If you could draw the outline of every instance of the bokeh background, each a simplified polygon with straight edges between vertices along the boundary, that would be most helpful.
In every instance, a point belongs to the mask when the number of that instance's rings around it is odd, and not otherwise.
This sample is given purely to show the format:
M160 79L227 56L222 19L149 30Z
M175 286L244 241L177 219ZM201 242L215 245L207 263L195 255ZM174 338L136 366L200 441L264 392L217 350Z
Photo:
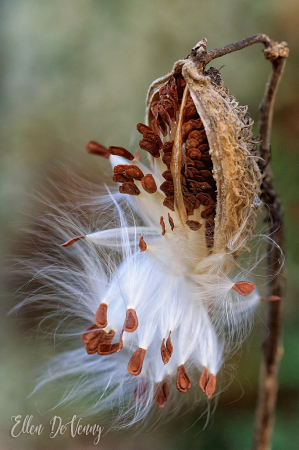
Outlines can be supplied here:
M49 419L55 414L66 420L72 416L73 410L59 407L52 413L48 408L53 396L51 390L45 389L29 398L35 384L34 370L54 352L53 339L38 340L30 331L33 325L30 314L7 314L17 301L14 292L21 283L11 275L14 255L18 254L22 245L23 228L39 214L44 214L43 208L32 196L41 189L50 187L49 178L55 178L56 168L61 166L101 182L101 170L108 170L105 162L85 154L85 143L93 138L105 145L121 145L128 148L137 148L138 137L134 125L143 120L145 96L150 82L169 71L174 61L188 55L192 47L205 35L209 48L221 46L260 32L265 33L277 41L286 40L290 47L290 56L277 98L272 142L275 185L281 197L285 213L287 250L286 270L287 294L285 300L284 345L273 446L274 450L298 450L299 341L298 337L299 259L298 223L299 219L298 85L298 4L296 0L240 0L152 0L148 2L137 0L0 0L1 60L0 113L1 117L0 212L1 234L1 294L0 439L0 450L94 449L92 437L70 437L69 433L53 440L48 438ZM204 431L205 419L198 420L201 411L197 410L171 420L157 429L136 435L136 430L102 436L98 449L198 449L245 450L251 447L259 374L261 340L265 332L265 307L261 306L256 315L254 331L238 357L238 367L234 381L228 390L221 395L216 412ZM251 114L257 123L259 105L271 65L263 59L261 44L212 62L221 71L224 82L242 104L249 104ZM23 435L16 439L10 437L11 415L33 415L35 424L44 423L45 430L42 436Z

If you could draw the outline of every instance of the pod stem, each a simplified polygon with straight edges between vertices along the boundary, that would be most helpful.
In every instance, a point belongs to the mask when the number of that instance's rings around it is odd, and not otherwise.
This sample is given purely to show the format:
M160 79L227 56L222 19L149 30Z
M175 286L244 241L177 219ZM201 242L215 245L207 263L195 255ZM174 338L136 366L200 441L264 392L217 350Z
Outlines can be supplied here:
M203 38L192 50L188 58L191 58L200 70L204 70L207 64L214 59L239 50L251 45L258 43L264 44L264 55L272 64L272 72L267 83L263 100L260 107L259 133L261 158L259 165L263 178L261 189L261 198L267 206L266 211L266 218L269 228L269 233L272 240L269 245L268 254L268 297L275 296L280 298L280 300L268 302L267 333L262 345L263 355L261 364L260 383L253 443L253 450L269 450L274 423L275 410L278 386L278 374L280 361L283 351L281 345L282 315L282 303L281 299L284 289L284 275L282 269L281 259L284 252L284 233L283 218L280 201L273 188L272 174L269 165L271 157L271 150L270 141L275 100L278 87L282 77L289 50L286 42L277 43L264 34L257 34L241 41L208 51L206 49L207 40Z

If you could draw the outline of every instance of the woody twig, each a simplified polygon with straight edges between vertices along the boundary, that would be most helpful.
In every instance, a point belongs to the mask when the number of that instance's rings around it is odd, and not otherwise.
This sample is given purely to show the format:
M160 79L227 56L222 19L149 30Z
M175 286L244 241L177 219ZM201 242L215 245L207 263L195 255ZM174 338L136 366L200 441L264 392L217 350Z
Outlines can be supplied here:
M268 301L267 334L263 343L263 357L261 367L260 384L253 444L253 450L269 450L273 428L278 385L278 372L282 350L280 346L282 323L282 298L284 287L284 276L281 267L281 258L284 251L284 234L283 219L280 201L273 188L272 175L269 165L271 157L271 150L270 141L275 99L279 84L282 77L289 50L286 42L276 43L264 34L259 34L235 43L206 52L205 43L202 44L202 53L197 46L192 52L196 51L199 64L204 67L214 59L239 50L256 43L264 43L264 55L272 64L272 72L267 84L263 100L260 107L259 137L261 142L260 147L260 167L263 178L261 198L266 205L266 220L268 224L271 241L269 245L268 260L268 299L273 301Z

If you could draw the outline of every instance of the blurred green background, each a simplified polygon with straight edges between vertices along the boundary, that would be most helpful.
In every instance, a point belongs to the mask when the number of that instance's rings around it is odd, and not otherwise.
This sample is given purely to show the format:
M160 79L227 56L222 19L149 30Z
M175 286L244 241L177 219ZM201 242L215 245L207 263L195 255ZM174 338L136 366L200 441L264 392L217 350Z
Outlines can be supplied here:
M287 231L287 253L286 270L287 294L285 299L284 350L280 373L280 384L273 444L273 450L291 450L299 448L298 398L299 388L299 342L298 338L299 256L298 222L299 217L298 86L298 0L240 0L153 0L146 2L135 0L0 0L1 43L1 128L0 203L2 283L1 296L0 436L0 450L94 449L92 436L72 439L69 434L50 440L47 425L54 413L66 419L72 416L73 410L59 408L54 412L48 411L51 390L46 389L29 398L35 383L33 370L54 353L52 339L38 341L30 331L32 324L30 318L22 316L22 312L7 317L8 311L16 302L13 292L20 284L10 276L11 258L20 251L26 212L34 220L35 215L44 211L31 197L42 186L46 186L60 164L85 176L101 182L101 169L108 170L107 163L86 154L85 143L93 138L105 145L119 145L137 149L138 138L135 125L144 119L145 95L151 82L169 71L175 61L188 55L192 47L204 36L208 39L208 48L218 47L261 32L278 41L286 40L290 47L290 56L276 102L272 143L275 183L284 207ZM221 395L216 412L204 431L205 418L197 422L201 409L171 420L156 430L138 435L133 431L102 436L98 449L212 449L245 450L251 447L259 374L261 340L265 332L265 307L261 306L256 315L254 332L244 346L233 385ZM242 104L249 104L251 114L257 123L259 105L271 65L263 59L261 44L212 62L221 70L224 83ZM14 439L10 436L11 415L34 415L34 424L44 423L46 428L42 436L24 435Z

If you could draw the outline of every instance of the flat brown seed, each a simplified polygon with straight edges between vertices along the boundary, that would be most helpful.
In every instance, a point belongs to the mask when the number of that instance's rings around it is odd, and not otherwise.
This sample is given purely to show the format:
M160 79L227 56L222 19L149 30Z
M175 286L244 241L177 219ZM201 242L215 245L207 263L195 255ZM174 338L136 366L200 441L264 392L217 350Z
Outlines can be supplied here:
M144 378L143 376L138 379L137 385L134 392L134 396L137 402L144 402L147 400L148 394L148 382Z
M213 206L211 206L209 207L203 211L201 212L201 216L203 219L207 219L209 217L214 213L215 209Z
M108 152L109 150L110 154L120 156L125 158L129 160L133 160L134 158L134 156L129 151L122 147L114 146L110 146L108 149Z
M214 375L210 375L209 378L208 382L205 388L205 392L208 398L210 399L214 393L216 388L216 376Z
M98 155L103 157L109 159L110 155L108 148L100 144L95 141L89 141L86 145L86 149L88 153Z
M140 251L142 252L146 251L147 247L147 245L145 241L144 240L143 235L140 239L139 244Z
M137 376L141 373L146 350L142 348L138 348L134 353L131 358L129 362L127 367L128 371L131 375Z
M136 129L137 127L137 131L143 135L144 134L147 132L151 132L154 130L148 126L144 124L140 123L138 123Z
M202 156L202 155L199 149L195 148L192 148L187 151L187 156L193 160L200 160Z
M99 346L97 351L99 355L108 355L113 354L119 351L119 342L108 345L108 344L99 345Z
M191 383L189 378L187 374L185 369L184 364L183 364L179 366L177 370L177 374L176 385L178 390L183 393L187 393L191 386Z
M166 181L161 184L160 188L164 194L168 197L170 197L174 195L174 185L172 181Z
M165 227L165 223L162 215L160 219L160 224L162 228L162 235L164 236L166 232Z
M169 335L166 342L166 347L170 354L170 356L172 355L173 351L173 347L171 339L171 333L172 333L170 330Z
M141 169L134 165L128 165L130 166L126 168L125 173L126 176L140 181L144 176L144 175Z
M168 377L166 377L166 379L162 382L157 383L155 387L155 392L154 396L156 403L157 404L159 408L164 408L169 397L170 391L169 393L168 381Z
M163 149L164 153L171 153L173 148L174 140L170 141L168 141L163 145Z
M197 139L191 138L191 140L188 136L188 138L185 145L186 150L188 150L192 148L196 148L199 147L199 141Z
M163 338L161 345L161 354L162 360L164 365L168 363L171 356L168 350L165 345L165 338Z
M251 294L256 287L253 283L246 281L239 281L241 282L237 282L232 286L232 290L233 289L241 295L244 296Z
M141 193L139 189L135 184L134 182L124 182L123 184L119 186L119 192L123 194L135 195L139 195Z
M174 196L170 197L166 197L163 202L163 206L164 206L171 210L171 211L175 211L174 204Z
M137 329L138 325L138 318L135 309L129 308L126 312L126 316L123 327L123 330L127 332L133 332Z
M114 175L113 173L113 181L115 182L122 183L130 181L133 181L133 179L125 176L123 174L119 173L115 173Z
M172 232L174 228L174 222L172 218L168 212L168 218L171 229Z
M203 366L203 368L201 376L199 381L199 385L203 392L205 392L206 386L208 382L209 378L209 375L207 367Z
M202 225L203 224L201 224L197 221L192 220L188 220L187 222L186 220L186 223L192 231L196 231L200 229Z
M143 138L143 139L139 141L139 144L140 148L146 151L156 158L159 158L160 156L159 146L152 140L147 138Z
M80 235L82 236L78 236L73 238L62 244L59 245L62 247L68 247L72 245L79 240L84 239L85 237L85 235Z
M96 331L99 331L99 327L98 329L97 325L93 324L88 328L81 334L81 339L85 344L95 335Z
M281 297L273 295L272 296L266 297L261 298L262 301L276 301L281 300Z
M212 172L207 170L202 170L199 172L200 176L201 176L206 179L214 178L213 177Z
M107 311L108 305L105 303L101 303L94 317L95 324L100 328L104 328L106 327L108 323L107 318Z
M162 174L163 178L167 179L165 180L168 181L173 181L172 174L171 175L171 170L169 169L165 171Z
M152 194L156 192L157 190L157 186L153 176L154 175L148 174L144 176L141 181L143 189L150 194Z
M124 175L127 168L131 166L130 164L120 164L115 166L114 165L113 172L115 174L122 174Z

